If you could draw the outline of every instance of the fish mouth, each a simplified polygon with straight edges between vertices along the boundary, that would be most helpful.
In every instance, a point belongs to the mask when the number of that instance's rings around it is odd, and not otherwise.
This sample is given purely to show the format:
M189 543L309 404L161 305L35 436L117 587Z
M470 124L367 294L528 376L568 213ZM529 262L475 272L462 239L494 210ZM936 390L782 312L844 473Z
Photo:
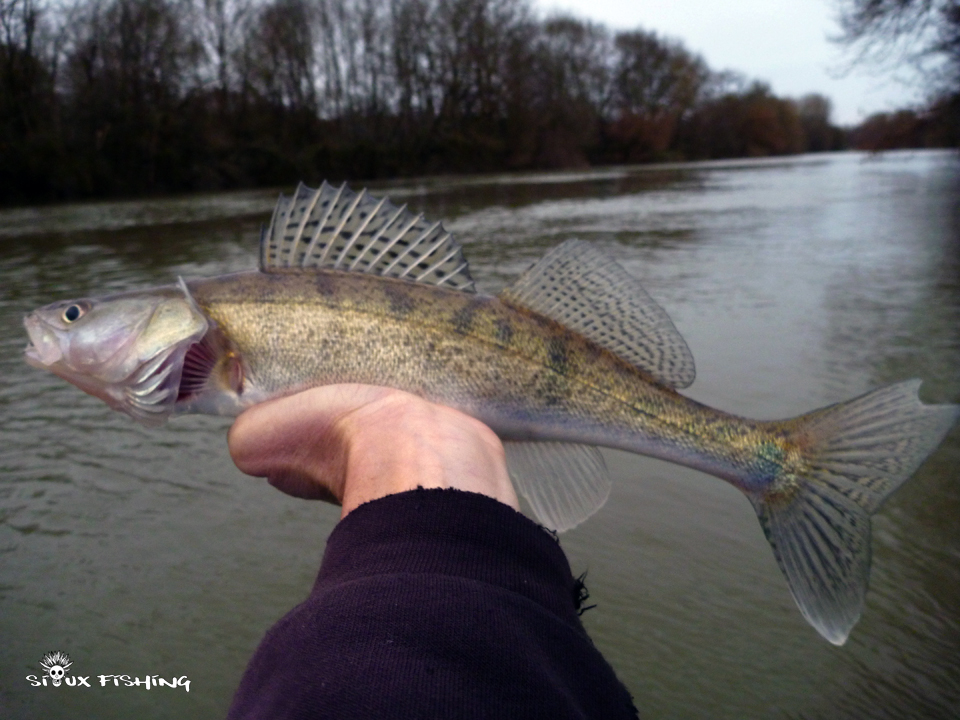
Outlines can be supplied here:
M24 317L24 325L29 337L30 342L25 349L25 359L29 365L42 369L47 369L61 360L63 355L59 340L55 333L39 318L34 314Z

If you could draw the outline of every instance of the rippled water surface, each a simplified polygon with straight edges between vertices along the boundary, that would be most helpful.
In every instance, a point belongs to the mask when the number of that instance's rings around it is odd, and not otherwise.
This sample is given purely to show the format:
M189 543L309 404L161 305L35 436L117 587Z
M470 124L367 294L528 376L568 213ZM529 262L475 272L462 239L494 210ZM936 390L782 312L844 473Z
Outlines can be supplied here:
M338 512L330 506L294 500L236 471L225 450L226 419L181 417L159 430L144 429L52 376L24 364L22 314L50 301L252 268L260 223L268 221L276 191L137 202L0 211L0 715L5 718L68 717L221 717L247 661L266 628L307 594ZM687 394L728 411L759 418L788 417L897 380L921 376L926 402L960 402L960 159L952 153L810 156L792 159L400 183L374 188L440 219L462 240L481 289L497 292L552 246L571 236L591 240L615 256L669 312L697 358L698 378ZM622 453L606 454L616 483L610 503L586 524L562 537L575 572L587 571L593 609L584 616L585 624L648 718L850 718L957 717L960 704L960 432L956 431L874 519L874 569L864 617L842 649L827 644L800 618L747 500L723 481L669 464ZM51 649L69 653L72 675L91 675L95 689L33 687L25 679ZM189 676L191 689L97 686L98 674Z

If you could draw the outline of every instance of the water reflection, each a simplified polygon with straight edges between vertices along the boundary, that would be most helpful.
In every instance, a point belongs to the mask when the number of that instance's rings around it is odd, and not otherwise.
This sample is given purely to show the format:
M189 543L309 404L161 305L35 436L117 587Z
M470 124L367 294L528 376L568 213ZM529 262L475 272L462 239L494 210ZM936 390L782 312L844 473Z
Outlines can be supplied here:
M17 683L52 647L67 652L90 671L188 674L192 693L163 700L163 715L222 716L243 667L264 629L307 593L336 510L287 498L235 471L226 456L222 418L181 418L160 430L144 430L62 382L23 364L22 313L58 298L94 294L252 268L260 224L268 219L276 193L267 192L0 213L0 411L4 443L0 444L0 673L13 680L0 686L0 705L25 718L53 713L124 718L157 713L158 698L118 692L108 695L42 695ZM908 376L924 377L927 402L960 401L960 161L951 153L899 153L877 160L855 155L472 179L428 179L374 187L445 223L464 243L480 288L498 291L556 243L573 236L597 242L619 259L666 308L696 355L699 376L689 395L724 409L763 419L790 416ZM618 452L607 455L616 482L613 501L592 520L563 538L575 571L589 570L588 585L599 607L584 616L589 629L647 715L658 717L947 717L960 703L960 439L956 432L875 520L875 569L865 616L844 649L829 647L801 620L748 503L730 486L692 471Z

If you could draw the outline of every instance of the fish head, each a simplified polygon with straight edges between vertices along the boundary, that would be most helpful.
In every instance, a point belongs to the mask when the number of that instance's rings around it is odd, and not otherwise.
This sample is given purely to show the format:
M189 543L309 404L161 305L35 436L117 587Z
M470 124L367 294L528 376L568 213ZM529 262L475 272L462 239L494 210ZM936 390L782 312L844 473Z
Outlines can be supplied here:
M25 351L26 361L31 365L51 372L146 425L158 425L168 417L177 401L184 357L189 348L203 337L210 323L183 288L170 287L125 293L105 297L60 301L36 310L25 317L24 322L30 341Z

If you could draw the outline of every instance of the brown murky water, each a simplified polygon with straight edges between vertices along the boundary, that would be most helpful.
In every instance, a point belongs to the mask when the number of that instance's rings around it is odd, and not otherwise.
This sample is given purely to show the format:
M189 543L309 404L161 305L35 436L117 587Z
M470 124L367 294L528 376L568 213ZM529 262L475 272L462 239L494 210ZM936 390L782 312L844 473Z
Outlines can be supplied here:
M267 221L277 193L269 191L136 203L108 203L0 212L0 700L1 717L221 717L263 631L307 594L338 510L289 498L233 469L225 448L226 419L180 417L160 430L142 429L78 390L23 363L22 314L53 300L252 268L260 224ZM463 241L481 289L496 292L552 246L572 236L594 241L616 256L668 310L698 360L698 378L687 394L723 409L760 419L790 416L909 376L926 379L921 395L928 402L960 402L960 158L948 152L858 154L459 180L433 179L374 188L440 219ZM622 453L606 454L616 483L612 499L600 513L562 539L576 573L587 569L593 609L584 622L649 718L956 717L960 702L960 432L955 429L935 455L875 517L872 585L863 619L842 649L822 641L797 612L747 500L725 483L694 471ZM93 688L31 686L42 655L54 649L70 654L72 676L90 676ZM191 688L101 686L100 675L188 677Z

